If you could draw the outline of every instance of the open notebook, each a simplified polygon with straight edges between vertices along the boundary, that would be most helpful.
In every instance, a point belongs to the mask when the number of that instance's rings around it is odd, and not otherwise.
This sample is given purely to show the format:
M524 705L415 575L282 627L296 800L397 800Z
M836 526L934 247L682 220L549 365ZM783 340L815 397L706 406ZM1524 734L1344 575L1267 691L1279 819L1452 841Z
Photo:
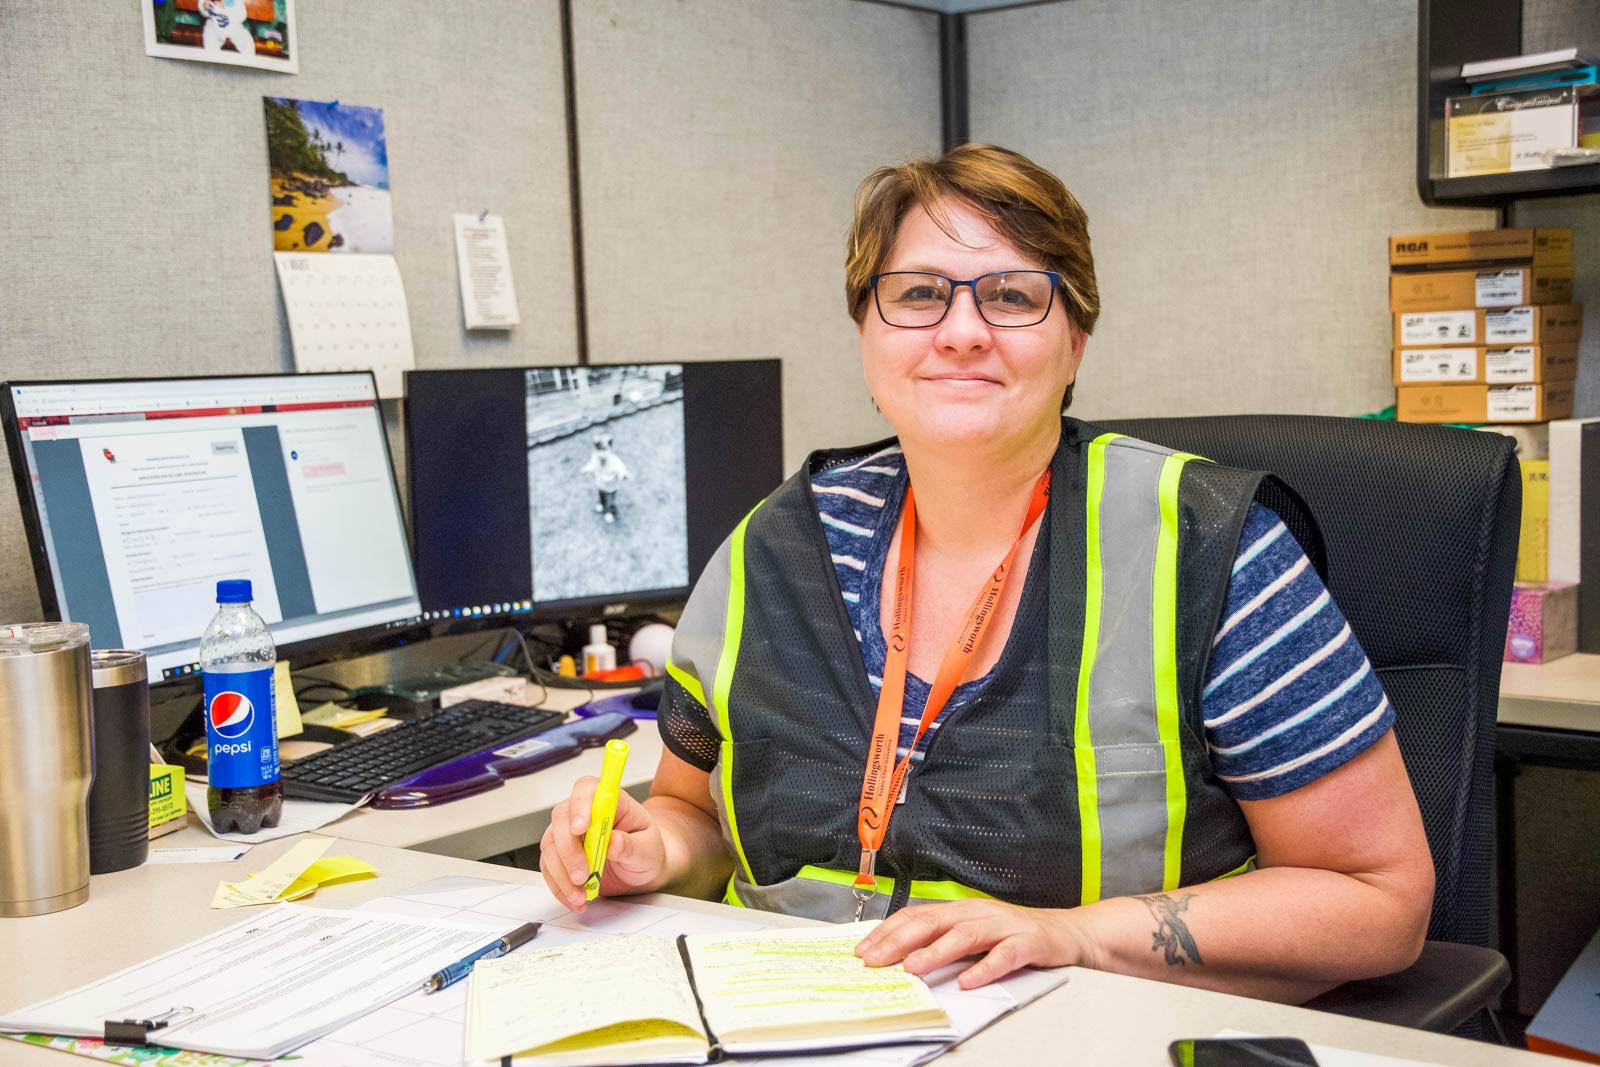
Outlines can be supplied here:
M508 1058L517 1065L569 1064L706 1063L724 1054L827 1049L921 1041L955 1041L957 1031L924 982L899 967L867 968L852 951L874 922L825 927L772 930L737 935L684 935L674 941L645 937L624 937L578 943L480 961L474 968L468 992L466 1049L469 1060Z

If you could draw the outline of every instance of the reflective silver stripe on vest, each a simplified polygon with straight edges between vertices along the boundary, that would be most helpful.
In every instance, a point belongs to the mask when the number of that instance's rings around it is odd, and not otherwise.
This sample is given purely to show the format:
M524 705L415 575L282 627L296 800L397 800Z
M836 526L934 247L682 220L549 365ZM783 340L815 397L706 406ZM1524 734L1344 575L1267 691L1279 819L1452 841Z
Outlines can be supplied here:
M1182 462L1172 451L1128 438L1114 438L1105 446L1103 491L1098 503L1100 599L1095 652L1088 684L1087 740L1092 756L1094 792L1099 834L1085 833L1085 848L1098 848L1098 886L1091 875L1093 857L1086 856L1083 902L1144 892L1163 886L1170 816L1167 750L1158 725L1155 671L1155 596L1176 591L1173 574L1163 583L1157 574L1157 548L1162 528L1160 488L1163 470L1169 462Z
M850 886L817 880L798 875L766 886L756 886L735 873L724 902L755 909L805 917L833 923L847 923L855 920L856 901ZM891 898L889 894L881 893L868 900L861 916L863 920L881 919L886 917Z
M710 711L712 721L720 726L721 716L715 705L714 682L725 641L725 631L731 580L731 539L724 541L707 563L688 600L675 630L667 668L669 674Z

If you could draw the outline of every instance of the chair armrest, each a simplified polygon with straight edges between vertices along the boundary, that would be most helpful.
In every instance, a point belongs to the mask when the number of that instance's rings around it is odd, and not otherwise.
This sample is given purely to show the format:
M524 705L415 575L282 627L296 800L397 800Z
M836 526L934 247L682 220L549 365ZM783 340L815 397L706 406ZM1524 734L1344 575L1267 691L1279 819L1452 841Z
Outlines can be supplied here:
M1411 967L1390 975L1346 983L1306 1003L1306 1008L1447 1034L1479 1014L1509 984L1511 973L1505 957L1491 948L1428 940L1419 959Z

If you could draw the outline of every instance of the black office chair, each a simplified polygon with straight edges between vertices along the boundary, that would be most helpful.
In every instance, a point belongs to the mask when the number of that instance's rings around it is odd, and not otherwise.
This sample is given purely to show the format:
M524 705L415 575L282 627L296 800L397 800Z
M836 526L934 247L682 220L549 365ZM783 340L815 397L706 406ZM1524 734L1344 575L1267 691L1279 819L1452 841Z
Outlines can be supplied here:
M1317 416L1244 416L1100 421L1105 428L1231 465L1274 472L1305 504L1320 529L1326 550L1327 584L1376 670L1395 710L1397 739L1419 803L1436 870L1436 889L1426 948L1416 965L1396 975L1346 984L1312 1001L1308 1007L1434 1031L1482 1037L1483 1012L1511 978L1505 958L1492 949L1495 809L1493 799L1498 689L1520 521L1520 477L1512 442L1502 435L1447 428Z

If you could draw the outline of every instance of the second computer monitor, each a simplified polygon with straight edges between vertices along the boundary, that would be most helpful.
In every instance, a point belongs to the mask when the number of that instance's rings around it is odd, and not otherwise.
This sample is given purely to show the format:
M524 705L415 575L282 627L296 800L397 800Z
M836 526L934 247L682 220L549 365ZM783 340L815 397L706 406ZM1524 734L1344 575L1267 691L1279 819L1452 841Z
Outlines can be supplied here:
M681 599L732 526L783 479L780 374L777 360L754 360L412 372L407 376L406 441L418 581L425 617L488 617L518 614L567 615L603 605L645 606Z

